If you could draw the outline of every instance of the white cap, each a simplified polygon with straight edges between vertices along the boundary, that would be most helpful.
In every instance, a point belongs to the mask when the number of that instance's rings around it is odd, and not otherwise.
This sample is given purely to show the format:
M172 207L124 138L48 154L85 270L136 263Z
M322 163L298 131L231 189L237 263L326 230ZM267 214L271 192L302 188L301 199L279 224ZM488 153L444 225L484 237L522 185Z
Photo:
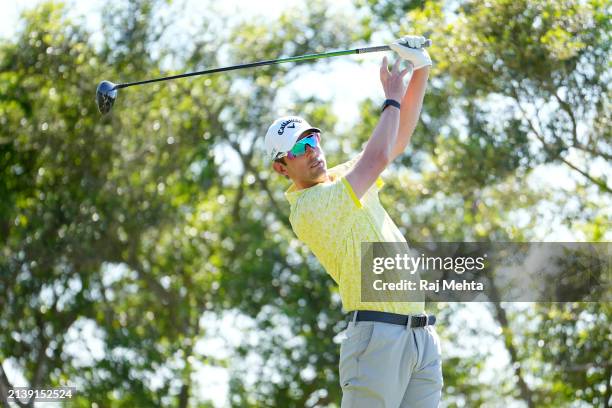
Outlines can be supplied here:
M306 131L312 130L320 133L320 129L312 127L305 119L297 116L285 116L274 121L267 131L264 141L267 155L272 160L276 159L279 154L287 152L292 148L300 136Z

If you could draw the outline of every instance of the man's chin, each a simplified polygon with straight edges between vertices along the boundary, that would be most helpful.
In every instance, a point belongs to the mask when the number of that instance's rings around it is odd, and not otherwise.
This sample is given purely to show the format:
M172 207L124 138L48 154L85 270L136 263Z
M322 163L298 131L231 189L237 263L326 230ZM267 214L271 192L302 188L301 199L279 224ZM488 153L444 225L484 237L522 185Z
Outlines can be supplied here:
M324 164L322 166L316 167L313 170L313 174L312 172L313 178L314 178L318 181L325 181L327 178L327 170Z

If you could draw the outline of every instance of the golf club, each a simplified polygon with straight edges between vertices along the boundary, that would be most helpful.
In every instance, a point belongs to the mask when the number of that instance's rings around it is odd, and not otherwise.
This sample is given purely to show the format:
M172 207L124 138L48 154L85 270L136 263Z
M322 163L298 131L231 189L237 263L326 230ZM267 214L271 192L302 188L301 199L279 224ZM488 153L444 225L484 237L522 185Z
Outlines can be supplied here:
M296 62L347 55L387 51L392 50L388 45L378 46L322 53L297 56L268 60L217 68L171 76L133 82L117 84L105 80L100 83L96 90L96 102L100 113L105 114L110 111L118 95L118 89L139 85L182 78L192 76L196 76L260 66L277 64L289 62ZM428 47L432 44L429 38L422 47Z

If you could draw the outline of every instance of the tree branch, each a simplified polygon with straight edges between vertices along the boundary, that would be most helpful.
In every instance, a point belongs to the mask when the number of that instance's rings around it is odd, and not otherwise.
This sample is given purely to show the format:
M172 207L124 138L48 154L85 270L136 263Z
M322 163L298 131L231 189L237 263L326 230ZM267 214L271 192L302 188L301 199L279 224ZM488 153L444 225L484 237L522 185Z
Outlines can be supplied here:
M509 323L505 309L501 306L501 298L493 280L491 276L487 275L490 285L491 293L490 297L491 303L494 309L494 317L502 329L502 335L504 340L504 344L510 356L511 363L514 368L514 372L516 376L520 395L522 399L526 402L529 408L535 408L536 406L533 397L533 392L525 381L522 373L521 364L516 347L514 346L513 335Z
M612 160L612 155L590 148L586 145L582 143L578 140L577 127L577 121L575 117L574 113L570 104L565 101L561 99L557 92L550 89L551 92L563 110L569 117L572 124L572 137L573 145L571 146L597 156L601 156L607 160Z
M251 171L255 177L260 186L264 191L267 195L276 213L279 217L281 221L286 227L290 228L290 224L288 218L284 215L284 211L281 210L280 206L274 197L266 181L261 178L258 173L253 167L249 160L243 160L243 164L245 167L245 171ZM229 141L232 148L243 158L244 154L241 152L237 143L233 141Z
M612 187L608 186L604 181L593 176L592 176L585 171L579 168L575 165L559 155L559 159L568 166L574 170L578 172L586 178L595 184L601 189L609 193L612 193Z
M606 372L606 386L604 396L604 407L606 408L610 408L610 402L612 395L612 387L610 379L612 378L612 366L608 365Z
M38 313L35 318L40 333L39 342L40 340L39 346L37 352L37 357L36 362L34 368L34 375L30 384L31 388L37 388L41 383L44 372L48 358L46 354L46 350L49 344L49 340L44 334L44 328L45 322L41 319Z
M612 188L606 184L603 180L597 178L591 175L586 171L581 169L559 154L556 157L562 162L575 171L576 171L601 189L609 193L612 193ZM542 144L545 150L552 153L554 151L535 127L531 120L524 109L521 104L519 95L513 87L513 96L521 113L529 125L530 128L536 137ZM567 146L563 145L566 149Z
M561 99L556 90L550 90L561 107L568 115L572 123L572 139L575 145L579 144L577 133L577 125L576 120L570 105L566 102Z
M230 141L231 146L237 153L240 157L243 163L244 170L241 175L240 178L238 190L232 211L233 218L239 222L240 220L240 204L244 195L244 180L247 173L247 163L250 167L250 163L254 152L255 143L251 143L249 151L247 153L243 154L239 148L239 146L236 142Z
M523 378L521 364L516 347L514 345L513 336L510 328L505 309L501 305L499 301L493 302L496 319L502 328L502 334L504 338L504 342L510 356L511 361L514 368L514 372L516 376L520 394L522 399L526 402L529 408L535 408L536 406L533 400L533 393Z
M0 362L0 401L2 408L10 408L8 401L8 390L13 388L13 386L10 382L3 368L3 362ZM27 405L23 403L18 399L14 402L20 407L26 407Z

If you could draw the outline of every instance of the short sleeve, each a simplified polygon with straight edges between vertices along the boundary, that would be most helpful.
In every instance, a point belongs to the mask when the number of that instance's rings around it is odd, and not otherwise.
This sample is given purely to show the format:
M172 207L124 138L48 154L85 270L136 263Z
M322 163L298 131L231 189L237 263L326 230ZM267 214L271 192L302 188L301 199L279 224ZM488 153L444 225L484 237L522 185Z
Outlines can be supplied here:
M346 178L347 177L342 177L342 179L341 180L344 186L347 191L347 193L351 198L353 202L358 208L362 208L362 205L360 201L357 197L351 185Z
M349 182L345 179L345 175L353 168L363 153L363 151L356 156L349 161L348 161L336 166L329 170L329 174L335 175L342 178L346 188L349 194L355 203L359 202ZM374 185L377 190L381 190L385 183L379 175Z
M357 197L350 183L346 178L347 177L342 177L342 179L341 180L348 194L357 208L361 208L363 207L361 202ZM384 185L384 180L383 182L382 178L378 177L374 185L377 191L381 189Z

